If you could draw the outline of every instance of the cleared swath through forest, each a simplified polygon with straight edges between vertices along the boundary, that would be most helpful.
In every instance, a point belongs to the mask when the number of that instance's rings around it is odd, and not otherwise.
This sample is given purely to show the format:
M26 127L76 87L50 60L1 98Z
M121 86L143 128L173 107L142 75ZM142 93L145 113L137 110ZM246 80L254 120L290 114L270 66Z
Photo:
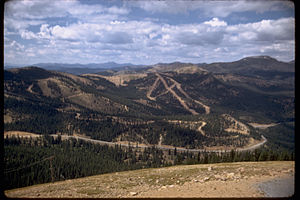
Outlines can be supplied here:
M170 80L174 83L172 86L169 86L166 81L159 73L155 73L155 75L158 77L150 88L146 95L150 100L154 100L155 101L158 96L166 94L169 92L175 97L184 108L192 114L195 115L196 115L200 114L193 109L189 107L186 103L173 89L176 85L176 87L186 98L190 99L194 102L200 105L205 108L205 113L208 114L210 113L210 107L197 100L192 99L182 88L180 83L169 77L167 78ZM160 80L163 84L166 90L167 91L163 93L158 95L155 97L151 97L152 92L155 90L158 85L158 84Z

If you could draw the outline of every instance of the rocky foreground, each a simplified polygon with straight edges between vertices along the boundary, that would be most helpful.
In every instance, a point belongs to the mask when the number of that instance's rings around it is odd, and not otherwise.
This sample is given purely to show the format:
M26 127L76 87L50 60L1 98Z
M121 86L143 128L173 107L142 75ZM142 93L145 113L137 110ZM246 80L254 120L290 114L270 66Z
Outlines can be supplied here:
M278 195L278 197L290 196L294 189L294 182L295 166L295 162L291 161L273 161L269 162L250 162L228 163L193 165L187 165L175 166L163 168L147 169L113 173L82 178L38 185L28 187L5 191L6 197L12 197L33 198L31 197L45 198L49 197L56 198L90 197L95 198L108 197L112 198L117 197L211 197L264 197ZM289 188L289 193L285 193L286 188ZM280 180L289 180L281 183ZM273 187L276 192L272 194ZM276 184L279 180L280 184Z

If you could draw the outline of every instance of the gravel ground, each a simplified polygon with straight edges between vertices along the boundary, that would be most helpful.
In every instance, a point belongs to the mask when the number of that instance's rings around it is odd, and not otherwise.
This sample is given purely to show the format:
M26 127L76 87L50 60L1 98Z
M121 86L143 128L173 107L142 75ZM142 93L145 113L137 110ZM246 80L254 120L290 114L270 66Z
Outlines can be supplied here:
M295 189L295 181L294 176L286 176L288 177L274 179L274 180L264 182L257 184L258 189L265 194L265 197L292 197L290 196L294 195Z
M135 197L140 198L200 198L249 198L272 197L287 197L292 195L294 191L295 162L291 161L270 161L268 162L251 162L229 163L206 164L190 165L182 165L160 168L153 168L111 173L81 178L42 184L21 188L14 189L5 191L5 195L10 198L121 198Z

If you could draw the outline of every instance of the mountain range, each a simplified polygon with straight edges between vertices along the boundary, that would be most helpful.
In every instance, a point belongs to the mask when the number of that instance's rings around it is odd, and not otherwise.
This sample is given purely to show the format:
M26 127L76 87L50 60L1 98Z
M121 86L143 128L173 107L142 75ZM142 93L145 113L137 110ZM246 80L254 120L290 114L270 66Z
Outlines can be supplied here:
M84 65L40 64L28 67L8 69L4 70L4 130L26 131L41 134L57 134L82 135L95 139L119 143L132 142L148 145L164 145L194 149L243 148L260 142L262 135L266 136L270 145L280 146L286 148L294 148L294 139L295 62L282 62L267 56L246 57L234 62L223 62L207 64L196 64L176 62L172 63L160 63L153 65L137 66L129 64L120 64L113 63ZM269 124L278 124L273 127L261 130L252 124L264 125Z

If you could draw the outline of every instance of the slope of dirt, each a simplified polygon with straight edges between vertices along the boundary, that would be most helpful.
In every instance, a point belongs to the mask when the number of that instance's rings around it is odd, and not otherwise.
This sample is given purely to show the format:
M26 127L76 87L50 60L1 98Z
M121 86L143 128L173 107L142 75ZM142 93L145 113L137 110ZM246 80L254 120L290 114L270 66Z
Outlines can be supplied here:
M261 129L265 129L270 127L278 125L278 123L263 124L255 123L247 123L250 125L255 128Z
M228 132L236 132L241 134L248 135L250 134L250 130L249 129L246 125L239 121L234 118L228 114L224 114L221 116L223 116L225 120L229 121L230 123L229 127L225 129L224 130Z
M65 197L63 198L74 197L92 197L96 198L107 197L203 197L263 197L268 195L257 185L269 181L294 177L295 162L291 161L274 161L270 162L253 162L231 163L206 164L200 165L185 165L162 168L138 170L106 174L76 179L38 185L22 188L5 191L7 197L15 197L30 198L34 197L45 198L49 197L54 198ZM292 182L289 187L294 187Z
M139 73L141 74L122 74L111 76L107 76L96 74L84 74L81 76L92 77L98 77L103 78L111 82L117 86L117 87L122 86L127 86L127 83L125 82L129 82L129 81L138 79L143 78L147 76L147 74L143 73Z

